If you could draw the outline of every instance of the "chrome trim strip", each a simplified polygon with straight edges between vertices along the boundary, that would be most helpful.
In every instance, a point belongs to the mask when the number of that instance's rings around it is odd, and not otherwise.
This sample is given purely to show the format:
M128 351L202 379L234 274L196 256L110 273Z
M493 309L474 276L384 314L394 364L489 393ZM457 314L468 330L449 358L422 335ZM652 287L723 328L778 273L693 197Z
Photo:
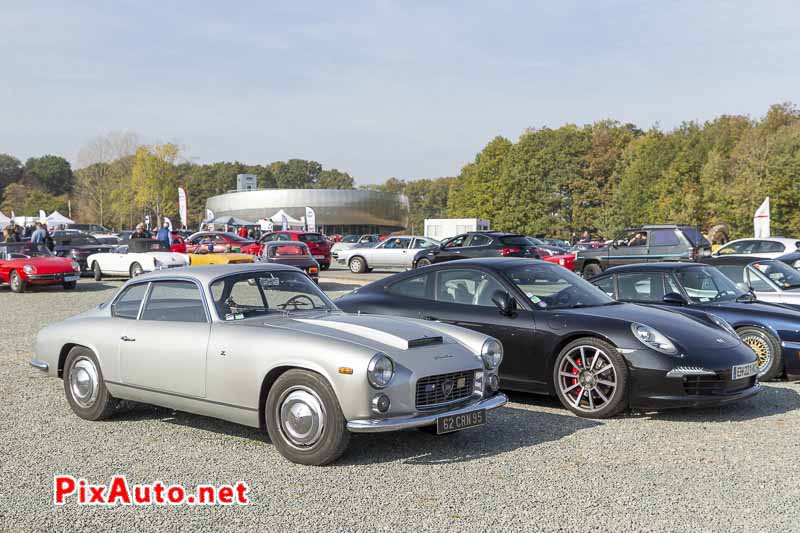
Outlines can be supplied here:
M350 432L359 433L370 433L394 431L435 424L438 417L464 414L482 409L490 410L498 408L506 404L508 400L504 393L497 393L496 395L476 403L458 409L441 411L434 414L427 414L408 417L381 419L351 420L347 424L347 428Z
M35 368L41 371L45 371L45 372L49 370L49 365L45 362L37 359L33 359L29 361L29 364Z
M780 345L784 348L787 348L795 350L800 350L800 343L786 341L782 341Z
M159 390L146 387L122 383L108 380L105 380L107 383L118 386L150 392L192 400L208 403L216 405L254 412L258 412L258 408L253 408L206 399L193 396Z
M704 375L711 376L717 376L716 372L706 369L699 367L677 367L667 372L666 377L671 378L682 378L686 376L700 376Z

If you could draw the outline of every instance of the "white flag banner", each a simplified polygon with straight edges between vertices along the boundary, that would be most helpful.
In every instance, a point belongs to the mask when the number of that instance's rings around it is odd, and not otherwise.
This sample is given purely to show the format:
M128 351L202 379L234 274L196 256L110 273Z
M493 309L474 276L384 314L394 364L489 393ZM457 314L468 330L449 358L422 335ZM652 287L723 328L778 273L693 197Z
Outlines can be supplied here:
M39 210L39 222L43 224L47 224L46 223L47 216L44 210Z
M172 221L167 217L165 215L164 219L164 223L167 225L170 232L171 234L173 230L173 228Z
M11 223L15 223L16 221L15 222L16 217L14 212L12 209L10 219Z
M769 197L767 197L756 211L753 219L754 227L754 234L755 238L766 238L770 237L770 206Z
M287 217L285 213L283 213L281 217L282 228L284 231L289 229L289 222Z
M178 195L179 213L182 227L187 227L187 208L187 197L185 189L179 186L178 191Z
M210 221L214 219L214 214L212 210L208 209L205 210L206 217L205 215L205 220L206 222Z
M307 229L305 229L309 232L316 232L315 211L310 207L305 207L305 217Z

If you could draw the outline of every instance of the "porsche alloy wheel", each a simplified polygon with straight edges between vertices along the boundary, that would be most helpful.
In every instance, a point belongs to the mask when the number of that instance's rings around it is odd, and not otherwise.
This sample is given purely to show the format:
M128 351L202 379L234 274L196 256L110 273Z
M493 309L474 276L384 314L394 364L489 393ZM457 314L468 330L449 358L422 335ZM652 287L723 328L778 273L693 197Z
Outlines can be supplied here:
M782 371L782 360L780 352L780 344L778 340L768 332L756 327L745 327L736 331L743 343L752 349L755 353L758 359L758 376L760 380L768 380L773 379L780 375Z
M109 417L116 408L117 402L106 388L97 359L92 351L84 347L76 346L70 350L65 362L63 376L64 386L67 399L74 412L80 417L89 420L98 420Z
M313 372L299 369L292 369L281 375L271 387L264 406L265 420L270 439L283 456L296 463L311 465L323 465L335 461L345 450L349 442L350 435L346 428L346 421L339 405L337 397L325 378Z
M566 407L580 416L594 418L606 418L616 414L625 408L627 393L627 369L621 357L613 346L594 338L587 338L575 341L566 346L558 356L554 370L554 379L559 398Z

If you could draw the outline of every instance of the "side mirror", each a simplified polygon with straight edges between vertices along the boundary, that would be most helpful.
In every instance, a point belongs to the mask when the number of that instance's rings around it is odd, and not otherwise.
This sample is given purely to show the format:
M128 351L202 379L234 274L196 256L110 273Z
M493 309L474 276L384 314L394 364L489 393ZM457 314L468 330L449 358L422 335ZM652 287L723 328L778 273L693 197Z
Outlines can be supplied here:
M685 305L689 302L680 294L675 292L671 292L664 295L663 300L662 298L663 303L677 305Z
M517 302L508 292L501 290L496 290L492 295L491 299L501 313L506 316L510 316L513 315L517 308Z

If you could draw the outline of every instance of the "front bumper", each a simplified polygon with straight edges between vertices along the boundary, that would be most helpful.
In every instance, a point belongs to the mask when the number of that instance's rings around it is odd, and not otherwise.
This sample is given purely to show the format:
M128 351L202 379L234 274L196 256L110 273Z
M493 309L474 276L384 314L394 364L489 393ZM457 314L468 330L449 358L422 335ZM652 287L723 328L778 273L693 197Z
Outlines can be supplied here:
M39 370L44 372L48 372L49 368L49 367L48 363L37 359L33 359L29 361L29 362L31 366Z
M76 279L80 277L80 272L71 271L67 273L39 274L26 275L26 281L36 284L37 283L61 283L65 281L65 278L75 277Z
M371 433L397 431L436 424L437 418L443 416L464 414L483 409L490 410L498 408L506 404L508 400L505 394L500 393L494 395L477 402L459 408L438 410L434 412L426 413L408 417L381 419L352 420L347 423L347 428L350 432L359 433Z
M787 341L781 342L782 350L782 356L786 375L788 379L796 379L800 378L800 343Z

